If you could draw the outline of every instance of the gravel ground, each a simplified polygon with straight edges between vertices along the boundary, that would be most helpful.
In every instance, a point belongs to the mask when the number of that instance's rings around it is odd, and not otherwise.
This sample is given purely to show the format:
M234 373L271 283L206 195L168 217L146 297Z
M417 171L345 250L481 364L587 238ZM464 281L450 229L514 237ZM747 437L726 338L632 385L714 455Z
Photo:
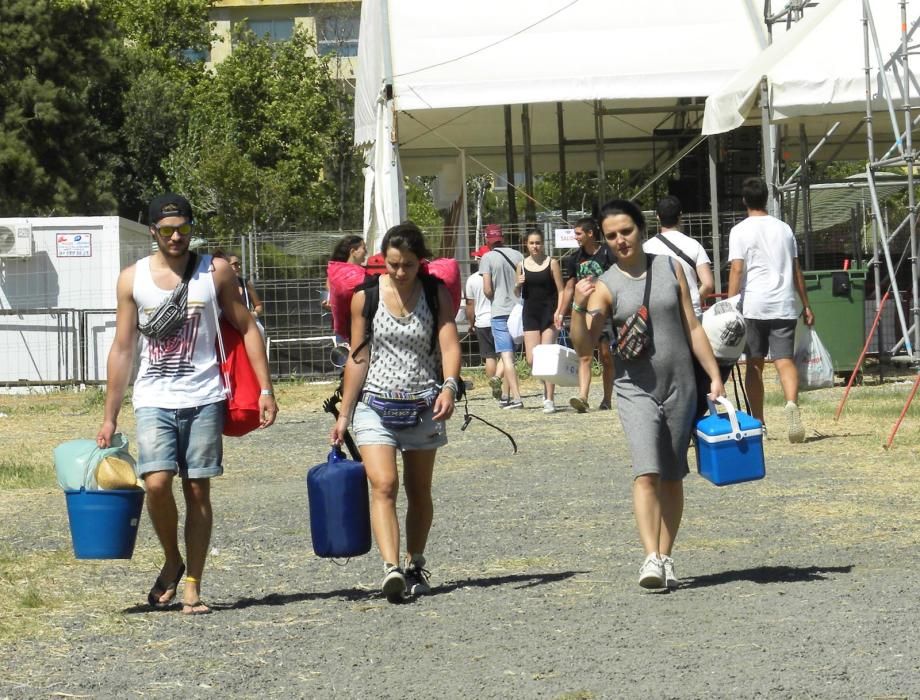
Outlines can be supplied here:
M284 411L280 423L269 431L227 443L227 474L214 482L216 524L203 593L216 614L193 618L148 609L142 603L162 559L146 515L133 561L71 562L50 586L77 587L83 604L41 610L43 630L0 646L0 698L97 697L243 698L247 697L388 698L419 695L452 698L920 698L920 638L915 586L918 499L915 481L907 478L888 489L878 488L878 464L847 464L845 439L824 435L792 448L772 435L767 444L767 479L719 489L693 474L686 481L687 507L675 557L683 585L673 593L646 593L636 585L641 552L632 517L628 454L615 412L543 416L537 396L527 397L528 411L500 412L482 390L473 393L470 409L512 431L521 449L513 457L507 439L477 421L463 434L452 420L451 444L441 453L435 476L435 520L428 551L434 594L402 605L390 605L376 593L382 571L376 551L340 566L311 554L304 472L325 457L329 418L318 410ZM64 553L70 548L63 499L57 491L0 492L0 549Z

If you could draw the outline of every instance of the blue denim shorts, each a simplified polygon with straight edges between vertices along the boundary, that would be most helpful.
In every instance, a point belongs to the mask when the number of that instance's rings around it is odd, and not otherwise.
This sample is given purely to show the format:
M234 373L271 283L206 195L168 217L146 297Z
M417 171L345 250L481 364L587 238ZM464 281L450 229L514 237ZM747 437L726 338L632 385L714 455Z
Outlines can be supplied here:
M366 445L391 445L402 451L432 450L445 446L448 441L445 421L433 421L433 409L429 408L420 415L420 421L416 426L400 430L392 430L383 426L379 415L366 404L359 402L356 406L352 421L352 428L356 444L360 447Z
M514 352L514 343L508 329L508 322L509 316L493 316L491 320L491 325L495 351L498 353L507 352Z
M202 479L220 476L223 472L222 461L222 432L225 414L225 401L190 408L172 409L149 407L138 408L135 412L138 450L137 471L138 475L159 471L169 471L189 479Z

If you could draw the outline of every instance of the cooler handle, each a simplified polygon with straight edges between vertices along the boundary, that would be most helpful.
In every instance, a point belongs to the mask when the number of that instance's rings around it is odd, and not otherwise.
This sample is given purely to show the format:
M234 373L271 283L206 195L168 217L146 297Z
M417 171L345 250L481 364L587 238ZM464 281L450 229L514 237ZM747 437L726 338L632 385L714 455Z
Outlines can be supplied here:
M334 445L330 451L327 457L327 462L331 464L347 460L346 456L339 445Z
M731 402L725 397L717 397L716 402L726 408L726 412L730 422L733 440L740 441L743 437L737 417L735 409ZM711 415L717 415L717 407L711 398L707 394L707 401Z

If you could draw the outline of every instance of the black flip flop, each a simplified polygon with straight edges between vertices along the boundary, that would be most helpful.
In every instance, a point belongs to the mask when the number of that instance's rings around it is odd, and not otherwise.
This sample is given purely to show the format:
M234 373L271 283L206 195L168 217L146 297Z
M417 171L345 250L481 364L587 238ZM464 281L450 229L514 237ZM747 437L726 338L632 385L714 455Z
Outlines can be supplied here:
M164 602L160 601L161 596L171 590L177 592L178 586L185 572L185 563L181 563L173 582L168 585L164 585L159 575L153 587L148 594L147 601L150 606L157 609L162 609L171 605L175 598L175 593L171 599Z

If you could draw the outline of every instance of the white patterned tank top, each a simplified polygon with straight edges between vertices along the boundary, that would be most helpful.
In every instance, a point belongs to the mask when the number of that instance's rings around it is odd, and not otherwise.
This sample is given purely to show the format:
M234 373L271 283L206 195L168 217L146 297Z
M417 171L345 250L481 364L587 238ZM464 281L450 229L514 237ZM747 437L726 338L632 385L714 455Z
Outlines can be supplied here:
M430 390L438 384L440 379L440 350L436 342L434 354L429 352L433 322L432 313L422 292L413 310L405 317L394 316L386 307L382 297L373 318L370 365L364 387L367 391L384 394L398 392L414 394Z

